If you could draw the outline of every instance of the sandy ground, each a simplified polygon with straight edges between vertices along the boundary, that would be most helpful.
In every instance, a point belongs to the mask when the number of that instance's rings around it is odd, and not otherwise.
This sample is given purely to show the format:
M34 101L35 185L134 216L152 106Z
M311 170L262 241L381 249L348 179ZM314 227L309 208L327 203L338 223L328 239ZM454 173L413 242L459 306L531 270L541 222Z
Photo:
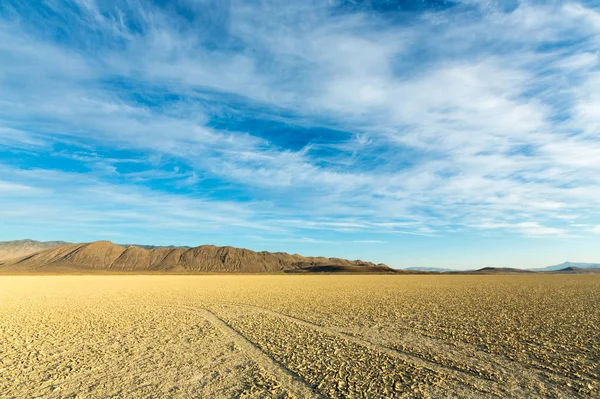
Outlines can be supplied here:
M353 397L447 398L600 397L600 276L260 276L0 276L0 398L220 398Z

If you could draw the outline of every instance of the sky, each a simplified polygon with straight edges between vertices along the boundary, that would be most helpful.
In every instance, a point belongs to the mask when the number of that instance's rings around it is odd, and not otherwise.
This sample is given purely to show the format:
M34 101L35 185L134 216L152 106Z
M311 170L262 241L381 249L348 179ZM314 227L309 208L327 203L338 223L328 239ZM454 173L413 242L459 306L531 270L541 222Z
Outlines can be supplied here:
M104 239L119 243L192 246L210 244L367 260L396 267L440 267L471 269L487 266L541 267L567 261L600 262L600 6L597 1L335 0L324 1L250 0L128 0L16 1L0 2L0 240L29 239L80 242Z

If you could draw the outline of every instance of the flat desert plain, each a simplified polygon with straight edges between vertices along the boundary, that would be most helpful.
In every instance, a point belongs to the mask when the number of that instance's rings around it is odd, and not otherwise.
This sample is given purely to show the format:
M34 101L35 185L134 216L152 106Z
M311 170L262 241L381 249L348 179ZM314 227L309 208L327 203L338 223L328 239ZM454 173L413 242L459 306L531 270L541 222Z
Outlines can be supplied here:
M285 276L281 275L233 276L130 276L0 276L0 398L203 398L324 397L449 398L600 397L600 275L409 276Z

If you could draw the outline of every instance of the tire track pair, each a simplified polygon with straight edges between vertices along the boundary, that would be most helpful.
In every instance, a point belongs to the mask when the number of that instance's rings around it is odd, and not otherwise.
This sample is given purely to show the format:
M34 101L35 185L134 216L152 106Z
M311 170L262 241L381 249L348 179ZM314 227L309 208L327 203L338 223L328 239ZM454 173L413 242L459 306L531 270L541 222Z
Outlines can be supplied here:
M498 382L490 379L478 376L472 373L426 359L407 351L390 347L354 336L334 328L323 326L303 319L254 305L220 301L213 301L213 303L234 307L243 307L308 327L326 334L335 336L377 351L382 352L406 362L414 364L434 372L448 375L454 380L487 395L494 395L500 397L531 394L530 391L515 390L506 388L507 380L503 386ZM542 370L533 365L529 366L512 362L503 366L507 369L518 367L514 373L510 373L510 377L521 386L541 385L545 387L544 381L545 377L542 373L547 373L558 379L564 384L570 380L566 377L558 373L547 370ZM489 364L503 362L498 359L488 360L480 359ZM441 346L438 339L422 336L422 338L431 339ZM482 388L481 383L493 389L491 390ZM481 352L486 358L491 355L486 352ZM532 372L536 375L531 375L527 372Z
M485 396L505 397L526 394L526 392L509 389L495 381L449 366L425 359L413 353L390 347L363 339L338 330L333 328L322 326L306 320L254 305L219 301L210 301L213 303L232 307L253 309L258 312L295 323L331 336L335 336L339 338L362 346L368 349L384 353L407 363L416 365L432 372L446 376L458 383L476 391ZM214 313L207 309L185 305L166 305L170 307L174 307L203 315L229 337L252 358L279 381L291 392L300 397L320 397L308 383L281 364ZM514 379L529 383L542 383L538 378L527 377L524 373L519 373L519 378ZM302 392L290 382L290 378L297 383L304 385L304 391Z
M228 306L237 307L246 307L271 316L298 324L319 332L345 340L364 347L373 351L381 352L398 359L406 363L416 365L422 368L440 375L445 375L460 383L485 395L493 395L498 397L502 397L500 386L496 382L476 376L466 372L427 360L409 353L359 338L337 330L319 325L299 318L253 305L215 301L215 303ZM495 390L490 390L482 387L481 384L490 384Z
M477 391L481 394L501 397L500 392L482 388L481 383L490 383L489 380L473 376L467 373L457 370L378 344L368 341L325 327L297 318L256 306L216 301L214 302L230 306L251 308L269 315L296 323L328 335L332 335L375 351L381 352L401 360L406 363L414 364L437 374L448 375L454 380L469 388ZM176 308L201 315L212 323L239 346L248 355L280 382L285 388L298 397L315 398L321 398L306 381L275 360L268 354L238 331L231 326L213 312L205 308L186 305L166 305L167 307ZM299 383L305 387L300 387Z

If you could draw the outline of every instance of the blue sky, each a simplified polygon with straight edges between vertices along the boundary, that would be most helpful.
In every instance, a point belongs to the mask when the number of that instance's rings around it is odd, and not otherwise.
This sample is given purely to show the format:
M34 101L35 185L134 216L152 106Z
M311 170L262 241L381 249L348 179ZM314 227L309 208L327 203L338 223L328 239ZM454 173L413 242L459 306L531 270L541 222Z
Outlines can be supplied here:
M195 245L211 243L265 250L366 259L396 267L425 266L472 268L487 266L537 267L569 260L600 262L600 11L598 2L486 1L284 1L198 0L148 1L5 1L0 4L0 238L81 241L107 239L120 243Z

